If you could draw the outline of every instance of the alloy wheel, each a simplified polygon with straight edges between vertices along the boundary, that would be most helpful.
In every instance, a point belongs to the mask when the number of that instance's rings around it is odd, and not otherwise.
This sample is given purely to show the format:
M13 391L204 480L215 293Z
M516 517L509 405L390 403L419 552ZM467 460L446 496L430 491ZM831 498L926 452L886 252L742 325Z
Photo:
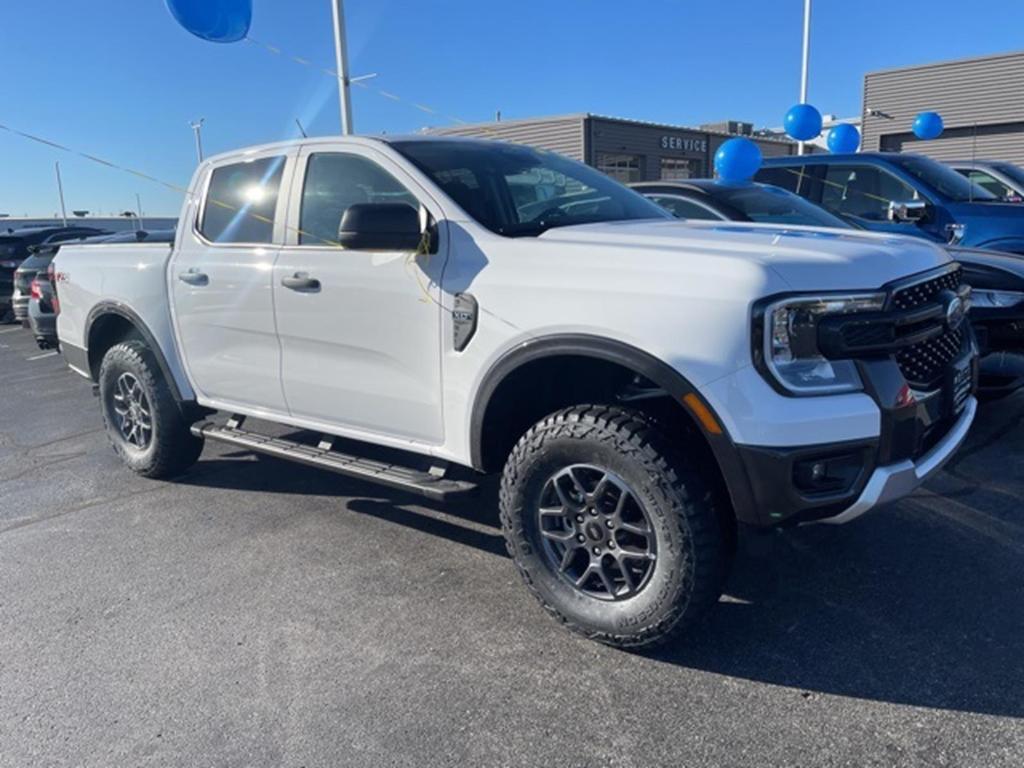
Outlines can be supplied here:
M648 513L634 491L617 475L592 465L577 464L561 469L548 480L543 488L537 513L537 523L544 553L550 567L576 589L591 597L606 600L621 600L633 597L646 586L657 559L655 534Z

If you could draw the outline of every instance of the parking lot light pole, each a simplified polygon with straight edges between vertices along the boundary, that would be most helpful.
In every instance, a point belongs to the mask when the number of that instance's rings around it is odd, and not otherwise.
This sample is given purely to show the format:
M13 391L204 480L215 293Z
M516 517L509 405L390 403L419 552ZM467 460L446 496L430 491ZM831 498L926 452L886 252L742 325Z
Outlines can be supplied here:
M190 125L194 133L195 144L198 161L201 164L203 160L203 151L201 135L202 127L205 121L205 118L200 118L199 120L190 122Z
M800 87L800 103L807 103L808 81L809 51L811 8L811 0L804 0L803 36L802 57L801 82ZM798 155L803 155L805 152L804 141L798 142Z
M353 123L351 110L350 89L350 80L348 74L347 46L343 4L343 0L332 0L333 23L335 43L336 67L339 90L340 112L342 133L347 136L353 133Z
M59 164L59 162L55 162L56 177L58 189L61 208L63 226L68 227L67 220L65 202Z

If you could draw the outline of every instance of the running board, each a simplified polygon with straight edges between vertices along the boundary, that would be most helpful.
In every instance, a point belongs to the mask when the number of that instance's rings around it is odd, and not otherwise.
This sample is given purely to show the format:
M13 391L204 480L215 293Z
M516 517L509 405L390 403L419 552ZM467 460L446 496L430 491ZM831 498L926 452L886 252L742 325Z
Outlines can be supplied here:
M223 442L256 452L330 471L351 477L388 486L439 501L446 501L455 497L475 493L477 485L467 481L455 480L445 477L445 466L440 464L431 467L430 471L422 471L346 454L333 450L333 437L325 434L316 447L284 439L267 436L241 429L242 418L233 416L225 426L206 421L191 426L191 433L198 437Z

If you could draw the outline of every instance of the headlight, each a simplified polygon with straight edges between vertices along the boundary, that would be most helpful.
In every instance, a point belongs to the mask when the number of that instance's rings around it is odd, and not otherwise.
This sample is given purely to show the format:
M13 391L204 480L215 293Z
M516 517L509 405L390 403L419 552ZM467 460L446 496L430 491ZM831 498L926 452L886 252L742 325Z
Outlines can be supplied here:
M971 306L974 308L988 308L992 309L1012 307L1024 302L1024 292L978 289L972 290L972 297Z
M767 373L789 392L796 395L819 395L862 390L862 383L853 360L827 360L818 349L818 322L822 317L840 314L882 311L887 296L883 293L853 295L792 297L769 304L763 314L763 348L764 362Z

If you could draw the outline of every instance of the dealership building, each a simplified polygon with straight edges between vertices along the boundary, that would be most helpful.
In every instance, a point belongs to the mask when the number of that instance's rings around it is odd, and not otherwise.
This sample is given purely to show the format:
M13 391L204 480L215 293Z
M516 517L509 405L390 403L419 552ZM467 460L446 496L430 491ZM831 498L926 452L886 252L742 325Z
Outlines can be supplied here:
M582 113L552 117L500 121L428 130L433 134L480 137L523 144L558 152L588 164L625 183L666 179L707 178L712 175L712 159L719 146L734 135L747 135L758 144L764 157L795 154L797 144L782 138L753 136L751 124L730 122L693 128L645 122Z
M865 75L862 128L862 148L867 151L883 150L921 153L943 161L974 158L1007 161L1024 166L1024 53L1018 52L872 72ZM943 117L945 128L939 139L924 141L916 139L911 130L914 117L921 111L936 111Z

